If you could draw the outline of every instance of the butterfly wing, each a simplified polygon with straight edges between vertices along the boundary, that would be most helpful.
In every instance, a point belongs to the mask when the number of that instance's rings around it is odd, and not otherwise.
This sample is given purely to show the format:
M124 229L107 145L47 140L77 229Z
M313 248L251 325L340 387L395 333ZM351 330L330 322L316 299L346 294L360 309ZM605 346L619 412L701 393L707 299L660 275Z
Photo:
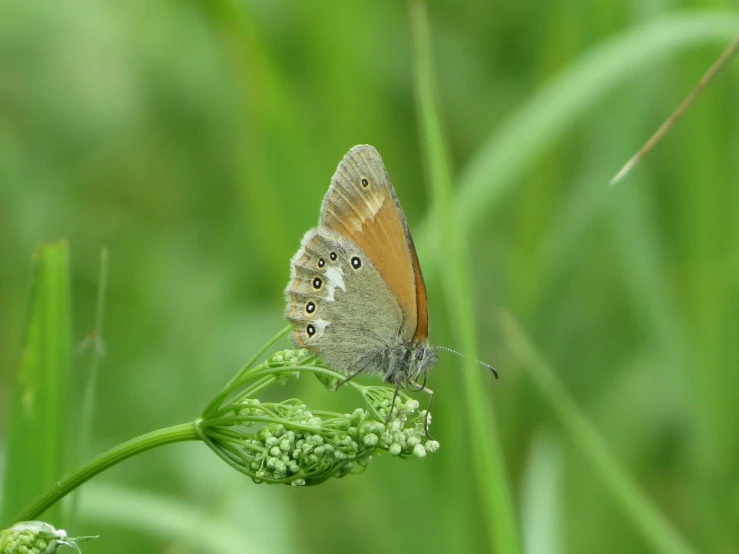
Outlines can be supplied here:
M356 244L323 226L307 232L298 251L292 260L292 277L285 292L288 303L286 316L296 326L291 337L296 346L317 352L331 367L349 372L376 371L385 374L391 365L392 345L396 344L402 323L402 314L399 306L378 270Z
M368 145L360 145L352 148L338 166L322 205L320 223L358 246L372 262L386 283L400 307L403 321L401 332L403 339L408 342L428 339L428 318L426 290L415 248L400 204L381 158L376 149Z

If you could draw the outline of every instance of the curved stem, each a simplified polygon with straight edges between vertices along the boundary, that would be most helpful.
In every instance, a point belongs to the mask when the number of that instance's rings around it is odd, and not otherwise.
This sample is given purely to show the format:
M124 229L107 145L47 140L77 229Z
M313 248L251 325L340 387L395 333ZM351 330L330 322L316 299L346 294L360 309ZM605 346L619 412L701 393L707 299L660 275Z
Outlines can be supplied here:
M88 463L79 467L71 474L60 481L50 490L36 499L16 516L15 521L25 521L38 519L48 508L82 484L103 471L139 453L167 444L191 440L201 440L195 421L154 431L140 436L120 444L101 454Z
M267 350L279 340L286 335L293 329L293 325L291 324L285 327L265 343L252 357L239 372L237 372L224 389L227 389L250 369L264 354Z

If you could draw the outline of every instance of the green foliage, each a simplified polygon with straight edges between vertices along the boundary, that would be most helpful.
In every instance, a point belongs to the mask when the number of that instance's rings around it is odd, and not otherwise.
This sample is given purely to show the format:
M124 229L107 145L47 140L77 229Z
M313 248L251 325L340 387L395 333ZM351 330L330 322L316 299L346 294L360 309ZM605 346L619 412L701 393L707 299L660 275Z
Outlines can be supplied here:
M53 485L63 475L66 446L66 422L70 347L69 249L67 243L59 242L39 247L34 256L32 282L26 331L13 399L6 448L3 493L3 522L7 522L26 503ZM48 519L58 525L63 524L61 506L57 506L48 515Z
M418 412L419 403L394 387L361 385L351 381L348 386L359 390L368 408L356 408L350 415L321 410L310 411L298 398L276 402L263 402L258 397L275 384L282 385L306 371L316 375L319 381L333 391L345 381L345 376L325 366L306 350L285 350L274 354L261 364L253 367L254 358L235 375L195 421L156 430L115 445L86 463L82 463L24 506L13 521L35 520L56 507L72 492L79 498L79 488L95 476L124 461L149 450L179 442L200 440L204 442L226 463L256 483L289 484L294 486L317 485L332 477L342 477L365 468L374 455L386 453L403 458L412 455L421 458L438 450L440 444L428 435L431 417L427 410ZM258 352L257 357L291 329L289 325L267 342Z
M390 0L366 3L178 2L29 1L0 3L0 443L12 457L16 418L11 408L27 313L28 255L38 244L64 237L73 245L74 343L86 337L95 315L99 248L108 245L111 255L105 330L106 358L100 366L89 453L149 430L188 420L215 395L237 366L284 323L282 293L301 234L316 222L321 197L341 156L354 144L371 143L381 152L413 230L428 285L432 342L477 354L500 371L500 380L444 354L432 376L434 435L443 447L420 463L400 463L380 455L369 472L313 487L257 487L198 444L184 444L138 457L93 482L90 497L81 496L78 532L100 534L104 539L85 545L85 553L230 551L345 552L348 544L360 552L482 552L507 522L490 518L491 483L506 478L525 552L549 540L547 552L652 552L656 533L644 530L639 504L592 459L582 437L567 421L496 323L497 308L508 306L574 406L648 505L697 552L739 551L737 498L739 323L739 157L738 75L736 61L722 73L662 144L617 189L606 187L610 178L686 95L739 29L734 1L686 0L678 13L670 2L428 2L429 31L444 149L429 150L430 131L418 134L411 18L407 4ZM333 396L307 379L289 379L283 387L270 387L264 403L291 396L340 414L353 412L352 394ZM497 446L504 464L480 483L479 451ZM481 433L469 417L480 403L499 439ZM84 385L70 380L70 402L84 402ZM75 437L61 418L55 422L57 439ZM445 193L433 179L437 164L445 164ZM73 355L73 375L80 376L89 358ZM459 225L459 238L442 233L441 223ZM458 262L463 281L450 280L449 264ZM530 488L545 476L553 494ZM213 529L218 539L192 536ZM539 448L543 436L557 454Z
M463 217L455 211L454 205L449 155L436 93L436 81L427 11L423 1L412 0L410 4L414 46L414 63L416 70L416 91L421 135L426 157L426 166L433 197L432 219L440 239L440 250L448 263L440 271L451 319L457 331L454 336L468 356L463 363L466 404L468 408L469 426L473 436L485 436L485 441L473 441L473 467L485 520L498 523L487 527L490 537L490 548L498 552L516 554L521 551L519 532L516 521L507 473L496 426L485 394L482 376L474 362L477 352L473 295L471 286L467 237L464 231Z

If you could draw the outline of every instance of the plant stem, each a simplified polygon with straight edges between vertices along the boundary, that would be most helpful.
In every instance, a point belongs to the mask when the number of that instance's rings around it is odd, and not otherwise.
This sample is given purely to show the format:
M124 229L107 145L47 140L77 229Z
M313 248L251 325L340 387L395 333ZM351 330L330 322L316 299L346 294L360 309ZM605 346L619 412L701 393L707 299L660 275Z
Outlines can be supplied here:
M139 453L167 444L184 441L201 439L195 421L154 431L135 438L118 445L98 456L90 462L78 468L75 472L61 480L50 490L35 500L17 515L14 522L34 520L41 516L48 508L82 484L103 471Z
M443 269L442 283L452 318L458 331L457 337L469 358L465 358L464 384L466 396L467 417L473 438L471 442L471 459L487 534L489 551L510 554L519 554L522 550L513 496L493 411L478 368L473 367L477 348L474 309L471 291L471 274L463 220L455 210L448 148L445 142L441 113L435 90L436 80L434 72L430 26L425 0L409 0L414 57L415 85L422 144L425 150L428 180L431 186L433 202L431 219L435 224L442 250L448 263Z

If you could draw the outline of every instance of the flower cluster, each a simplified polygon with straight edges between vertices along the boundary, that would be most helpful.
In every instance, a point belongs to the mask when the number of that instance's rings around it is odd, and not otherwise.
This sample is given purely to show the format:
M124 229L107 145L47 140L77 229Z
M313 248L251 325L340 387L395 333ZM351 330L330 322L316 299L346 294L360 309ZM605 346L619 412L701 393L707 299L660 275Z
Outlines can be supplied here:
M253 383L266 383L267 378L280 383L304 371L311 371L332 391L343 376L323 366L303 350L290 350L276 353L259 368L247 374L243 389L210 414L204 414L200 427L204 440L228 463L257 482L290 484L296 486L317 484L331 477L341 477L364 469L373 455L387 453L402 457L414 456L420 458L437 450L440 444L426 436L430 416L424 411L419 411L419 403L401 392L395 399L392 416L388 418L395 392L393 388L351 384L360 391L368 408L356 408L350 415L321 411L311 411L299 400L292 399L277 403L263 402L250 396L249 391L257 390Z
M55 554L59 546L66 545L74 548L79 552L79 547L76 543L96 537L69 538L64 530L57 530L50 524L40 521L27 521L18 523L11 527L0 532L0 554Z

